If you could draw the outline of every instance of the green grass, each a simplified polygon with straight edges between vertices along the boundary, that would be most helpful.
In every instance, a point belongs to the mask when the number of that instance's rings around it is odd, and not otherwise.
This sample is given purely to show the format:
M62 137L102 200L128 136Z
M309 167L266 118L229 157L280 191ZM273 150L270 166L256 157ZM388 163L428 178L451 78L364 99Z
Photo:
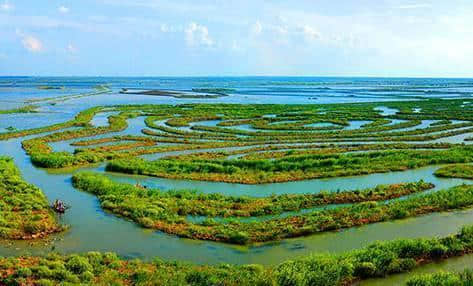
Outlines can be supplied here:
M137 260L128 261L121 259L112 253L89 252L83 255L73 255L63 256L52 254L46 257L32 257L6 258L0 259L0 284L5 285L203 285L226 285L230 286L245 285L273 286L273 278L269 275L269 271L258 265L236 266L232 265L210 266L200 266L177 262L173 263L164 262L158 259L147 263Z
M348 285L360 280L410 271L419 265L470 253L473 249L473 227L463 227L457 234L439 238L400 239L387 242L377 242L360 249L338 254L311 255L286 261L278 265L267 267L255 264L237 266L229 264L215 265L196 265L179 262L164 262L158 258L149 263L138 260L124 260L112 253L89 252L85 254L34 256L0 258L0 285L58 285L79 284L102 285L227 285L310 286L329 286ZM448 281L471 281L471 272L461 274L445 274L414 279L407 285L471 285L469 284L445 284ZM443 282L443 284L427 284L432 281Z
M55 217L50 209L45 196L39 188L24 181L19 171L11 158L4 157L0 157L0 238L9 239L29 239L43 237L55 232L64 230L56 221Z
M420 275L410 279L407 281L406 286L469 286L473 285L473 270L468 269L460 273L446 272L442 272L431 274Z
M316 195L274 196L268 199L256 199L241 197L228 197L220 195L208 195L185 191L162 192L151 189L143 189L127 184L114 182L105 176L86 172L75 174L73 178L73 185L77 188L97 195L103 208L113 213L130 219L146 227L188 238L219 241L236 244L245 244L270 241L353 227L367 224L411 217L437 212L454 210L473 206L473 185L463 185L430 193L407 197L405 199L386 202L382 200L386 195L386 187L349 194L350 193L324 194L327 203L339 202L344 203L352 202L354 204L323 210L318 210L282 217L275 216L267 219L246 222L234 219L216 220L215 216L256 216L268 213L277 214L285 210L296 210L315 206L321 203ZM430 184L419 182L401 187L387 187L394 188L397 197L414 193L430 188ZM187 219L188 215L206 216L205 221L197 222ZM378 198L381 202L375 202L375 197L383 192L383 196Z
M439 169L435 172L435 175L439 177L452 178L454 178L473 179L473 165L454 165L450 166L446 166Z
M139 158L113 161L107 164L108 171L136 174L177 179L186 179L212 181L235 183L254 184L282 182L320 178L347 176L407 170L424 166L438 164L473 162L473 147L464 146L462 147L455 147L445 150L393 150L343 154L316 154L298 155L286 154L283 158L271 159L239 160L213 159L199 159L183 161L178 158L163 159L152 161L148 161Z
M72 120L63 123L27 130L14 130L0 134L0 140L20 137L47 132L58 132L45 136L24 141L23 146L36 165L48 168L58 168L76 166L105 161L110 159L134 157L138 155L164 152L172 150L197 150L196 143L202 143L201 148L215 148L245 146L268 146L276 144L285 144L290 148L303 148L294 144L323 144L339 142L364 141L384 143L391 142L392 148L396 149L400 141L412 142L432 140L467 133L473 131L473 116L468 112L464 112L461 100L442 100L436 99L411 102L400 102L321 105L260 105L212 104L156 105L132 105L97 107L82 111ZM141 115L149 128L142 130L146 137L158 140L180 140L183 144L178 148L145 148L136 144L122 145L119 150L86 148L79 150L77 154L51 151L49 143L82 138L121 131L127 127L127 120ZM344 174L335 170L320 170L309 170L309 175L298 174L305 171L295 164L296 157L292 162L278 160L274 162L255 162L258 164L273 165L276 172L256 172L242 161L225 163L225 175L210 173L204 175L212 180L221 180L229 182L245 182L237 177L247 178L250 182L278 182L325 176L353 175L376 171L364 166L359 171L349 170ZM114 111L119 114L109 117L109 127L93 127L90 123L94 115L106 111ZM415 127L423 120L436 120L441 123L426 128L403 131L402 128ZM374 109L382 105L400 110L397 114L385 117ZM349 130L341 129L354 120L365 120L371 122L359 129ZM190 123L217 118L221 120L216 126L206 126ZM209 163L221 169L223 163L218 160L210 160L210 162L193 162L194 168ZM331 122L335 126L321 127L308 127L304 125L317 122ZM170 172L173 176L199 179L198 175L182 173ZM405 162L392 168L385 168L379 171L389 171L406 168ZM238 129L237 125L243 123L254 127L254 131ZM160 165L171 165L172 169L182 167L175 163L162 161ZM404 122L388 125L393 119L404 120ZM290 173L278 172L278 169L290 168ZM422 108L422 112L418 113L413 112L414 107ZM100 87L99 92L107 92L106 87ZM165 120L164 124L156 124L156 120ZM466 121L452 124L453 119ZM366 162L377 168L376 162ZM60 131L72 127L76 130ZM270 113L277 117L266 117ZM335 168L345 168L339 164ZM414 150L416 144L410 144ZM251 166L253 160L247 160ZM163 168L164 173L170 170ZM181 127L189 127L186 131Z
M31 105L27 105L18 108L6 110L0 110L0 114L8 114L25 113L35 113L37 108L37 106Z

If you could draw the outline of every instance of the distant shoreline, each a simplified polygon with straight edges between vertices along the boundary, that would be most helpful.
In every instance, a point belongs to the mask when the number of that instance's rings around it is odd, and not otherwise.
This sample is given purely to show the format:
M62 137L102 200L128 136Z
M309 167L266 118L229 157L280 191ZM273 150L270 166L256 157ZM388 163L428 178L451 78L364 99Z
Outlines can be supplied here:
M145 95L158 96L167 96L177 98L218 98L228 95L223 93L199 92L195 91L189 92L185 91L165 90L154 89L148 90L134 89L124 88L118 93L123 94Z

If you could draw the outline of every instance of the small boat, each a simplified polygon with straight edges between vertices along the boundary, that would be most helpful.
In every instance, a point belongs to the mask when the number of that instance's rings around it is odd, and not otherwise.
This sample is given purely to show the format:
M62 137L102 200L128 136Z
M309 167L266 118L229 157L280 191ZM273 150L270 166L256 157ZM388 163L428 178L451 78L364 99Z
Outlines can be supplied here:
M51 206L51 207L55 212L60 214L64 214L66 210L70 208L70 207L65 204L61 201L59 200L55 200L55 201Z
M147 189L147 186L143 185L139 183L136 183L135 186L136 188L143 189Z

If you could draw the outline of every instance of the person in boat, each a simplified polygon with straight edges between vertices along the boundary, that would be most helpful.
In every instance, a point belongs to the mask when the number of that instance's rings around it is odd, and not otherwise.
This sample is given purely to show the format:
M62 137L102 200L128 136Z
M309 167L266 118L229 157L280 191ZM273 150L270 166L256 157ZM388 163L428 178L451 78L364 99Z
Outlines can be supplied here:
M141 183L137 183L136 182L135 187L142 189L147 189L147 186L145 185L139 184Z
M53 205L53 207L56 212L60 212L61 213L65 212L65 207L64 203L60 200L58 200L56 199Z

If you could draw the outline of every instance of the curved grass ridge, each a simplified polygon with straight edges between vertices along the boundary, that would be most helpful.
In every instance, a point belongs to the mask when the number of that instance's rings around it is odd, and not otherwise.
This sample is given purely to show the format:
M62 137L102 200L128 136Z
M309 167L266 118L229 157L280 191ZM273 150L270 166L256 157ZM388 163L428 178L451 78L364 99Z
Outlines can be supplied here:
M33 105L27 105L13 109L3 110L0 109L0 114L7 114L26 113L36 113L37 111L37 106Z
M390 274L407 272L420 265L467 254L473 252L473 226L462 227L459 233L441 238L421 239L400 239L392 241L374 243L364 248L339 255L317 255L288 261L281 264L275 270L276 281L280 285L344 285L353 283L359 280L376 277L383 277ZM442 284L426 284L430 285L444 285Z
M381 103L372 103L325 105L247 105L225 104L187 104L175 106L165 105L132 105L96 107L80 112L73 120L41 128L1 133L0 140L56 131L73 127L77 129L59 132L24 141L23 146L36 165L48 168L59 168L83 165L119 158L129 158L144 154L212 148L225 148L247 146L266 146L276 144L313 144L349 142L393 142L391 149L395 149L398 141L419 142L473 132L473 116L462 109L462 100L447 100L433 99L413 102L388 102L381 105L400 110L395 115L383 116L375 109ZM79 149L74 153L52 151L48 143L106 134L124 130L127 126L127 119L142 115L148 127L155 130L145 129L141 131L147 136L135 140L144 141L139 143L123 143L120 147L98 148L92 147ZM109 116L109 126L94 128L89 124L95 114L106 111L116 111L118 115ZM358 129L350 130L340 129L340 126L348 126L352 120L370 121ZM181 146L155 147L151 142L161 142L166 140L176 140ZM309 128L305 124L331 122L335 127ZM222 120L215 126L204 126L199 124L200 120L218 119ZM238 122L247 124L254 127L256 131L238 130ZM288 181L284 176L260 180L266 182ZM424 120L433 120L432 125L416 129ZM240 175L248 176L244 173L223 180L237 183ZM296 179L301 176L296 167L296 174L289 174ZM400 123L389 124L393 120L401 120ZM420 108L423 112L414 112L414 108ZM156 124L157 120L164 120L164 124ZM212 180L219 180L220 175L205 177L217 177ZM311 178L320 177L312 173ZM266 117L271 113L276 117ZM355 171L348 174L361 174ZM217 160L211 164L220 164ZM260 178L267 174L258 174ZM401 128L412 128L405 131ZM410 144L415 148L416 144Z
M468 286L473 285L473 270L468 269L464 271L456 273L450 272L442 272L431 274L420 275L410 279L404 284L407 286L432 286L436 285L441 286L443 285L448 286Z
M82 127L87 125L92 119L95 114L99 112L103 108L99 107L94 107L83 111L77 114L74 119L65 122L42 127L23 130L13 131L12 132L0 133L0 140L6 140L14 138L19 138L31 135L39 134L49 132L57 131L63 129L74 127Z
M73 183L75 187L97 195L103 208L113 213L130 219L146 227L188 238L219 241L236 244L245 244L270 241L357 226L373 223L410 217L436 212L446 211L473 206L473 185L463 185L431 193L408 197L402 200L384 201L382 200L420 192L433 186L424 182L393 186L378 187L372 190L316 195L286 195L263 198L231 197L214 194L201 194L190 191L161 192L153 189L144 189L128 184L115 182L103 175L85 172L73 175ZM267 214L277 214L287 210L297 210L322 204L339 202L346 203L351 201L352 205L312 211L285 217L272 217L268 219L246 222L233 219L223 220L212 219L218 216L257 216ZM190 215L204 216L208 218L200 223L194 222L186 217ZM381 202L374 202L377 198Z
M295 155L288 154L282 158L272 159L235 160L219 159L197 159L182 161L179 157L149 161L139 158L110 161L105 168L109 171L177 179L185 179L250 184L256 184L295 181L309 179L358 175L396 171L401 171L436 164L473 162L473 147L469 146L461 147L453 147L446 150L397 150L375 151L359 153L337 153L333 154L327 153Z
M11 158L4 157L0 157L0 238L9 239L33 239L47 236L52 233L63 231L63 226L58 225L54 215L50 209L46 198L39 188L24 181L19 171Z
M73 99L77 99L85 97L93 96L98 95L110 93L112 90L106 85L99 85L94 87L94 91L78 94L73 94L61 96L52 97L44 98L40 98L30 99L25 102L29 103L50 102L54 103L63 102ZM50 87L44 86L46 87L40 88L43 89L58 89L56 88Z
M327 286L350 285L360 280L397 273L407 272L420 265L473 252L473 225L462 228L457 234L439 238L400 239L386 242L375 242L363 248L339 254L312 255L287 261L273 267L265 267L255 264L237 266L226 264L213 266L209 265L196 265L179 262L166 262L156 259L152 262L143 262L139 260L124 260L112 253L91 252L80 255L76 254L64 256L50 253L47 257L27 256L15 258L0 258L0 284L11 285L57 285L67 283L101 285L220 285L234 286L238 285L283 286ZM471 281L471 273L458 275L454 274L434 276L435 281ZM471 285L469 284L428 284L434 280L430 277L421 277L409 282L409 286L420 285Z
M371 201L381 201L393 199L417 193L433 188L433 184L421 181L413 183L382 185L370 189L339 192L322 192L314 194L294 194L274 195L262 198L258 198L247 196L228 196L220 194L206 194L191 190L160 191L159 189L147 189L128 184L115 182L104 175L87 172L83 172L73 175L73 183L75 187L92 193L99 196L103 202L103 205L114 204L111 199L122 197L119 201L123 202L126 198L130 200L134 197L142 204L147 204L149 208L158 205L171 214L182 216L192 215L196 216L221 217L245 217L271 215L332 204L346 204ZM135 204L130 201L130 205Z
M439 177L452 178L454 178L473 179L473 165L454 165L450 166L447 166L440 168L436 170L435 175Z
M32 163L39 167L50 168L61 168L84 165L101 162L112 159L164 152L212 148L221 148L235 146L244 146L248 145L247 143L233 142L234 143L222 142L200 142L194 143L186 141L181 141L177 143L186 143L181 145L165 146L154 146L160 141L166 142L170 140L158 140L148 137L124 138L128 140L136 141L131 143L118 144L111 146L94 147L82 149L76 149L74 153L64 152L53 152L48 143L87 137L122 131L128 126L126 120L140 115L140 113L134 112L123 112L118 115L108 117L109 126L103 127L91 127L89 123L93 116L103 110L100 106L80 113L74 120L61 124L55 125L41 129L35 129L17 132L6 138L19 137L77 126L82 126L83 128L58 132L35 138L26 140L22 142L23 149L30 155Z

